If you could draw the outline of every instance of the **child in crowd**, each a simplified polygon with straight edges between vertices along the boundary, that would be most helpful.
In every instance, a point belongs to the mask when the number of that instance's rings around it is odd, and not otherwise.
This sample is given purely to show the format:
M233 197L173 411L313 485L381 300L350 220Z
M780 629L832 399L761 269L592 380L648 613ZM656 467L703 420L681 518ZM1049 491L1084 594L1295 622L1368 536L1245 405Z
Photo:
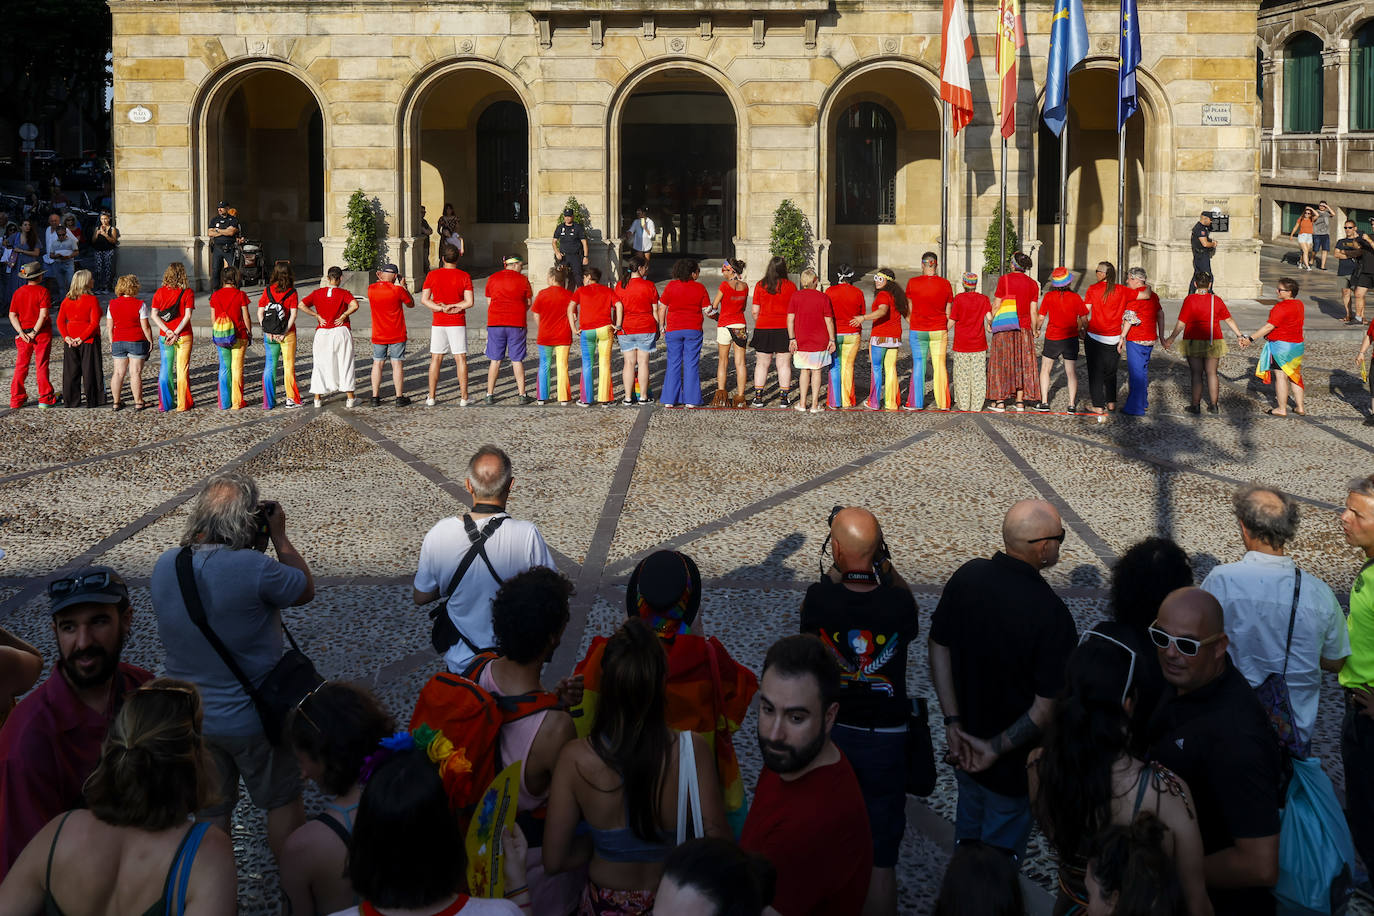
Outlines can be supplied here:
M322 395L332 392L343 392L346 396L346 407L352 408L355 403L355 383L354 352L349 316L358 310L359 304L350 292L341 288L342 270L337 266L332 266L327 270L325 286L310 293L301 305L301 309L319 322L313 343L313 362L310 388L316 408L322 406Z
M243 367L245 351L252 342L250 300L239 287L240 282L238 268L227 266L221 270L221 287L209 297L213 320L212 337L218 352L218 388L220 409L241 409L243 405Z
M539 353L539 366L537 380L537 404L542 406L550 400L557 400L562 407L571 405L570 382L568 365L572 336L569 314L573 299L566 288L568 269L560 264L547 273L547 287L536 296L532 306L536 319L536 343Z

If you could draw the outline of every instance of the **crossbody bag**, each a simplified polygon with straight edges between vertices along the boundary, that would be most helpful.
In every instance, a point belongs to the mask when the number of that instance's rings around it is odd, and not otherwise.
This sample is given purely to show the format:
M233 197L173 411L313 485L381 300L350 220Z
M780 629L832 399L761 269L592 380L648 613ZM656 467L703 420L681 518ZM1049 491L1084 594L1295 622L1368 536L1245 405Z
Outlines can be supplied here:
M491 648L477 646L455 626L447 611L447 602L479 555L499 587L504 581L496 571L485 549L486 542L509 516L503 514L490 519L480 531L470 515L466 514L462 518L465 530L471 542L469 549L462 559L445 589L428 613L432 622L431 643L437 653L444 654L457 643L461 642L476 655Z
M1286 674L1300 592L1301 571L1295 567L1295 579L1286 640L1282 673L1270 673L1254 690L1264 708L1283 748L1294 758L1303 759L1310 755L1310 740L1301 737L1297 728L1289 689L1286 680Z

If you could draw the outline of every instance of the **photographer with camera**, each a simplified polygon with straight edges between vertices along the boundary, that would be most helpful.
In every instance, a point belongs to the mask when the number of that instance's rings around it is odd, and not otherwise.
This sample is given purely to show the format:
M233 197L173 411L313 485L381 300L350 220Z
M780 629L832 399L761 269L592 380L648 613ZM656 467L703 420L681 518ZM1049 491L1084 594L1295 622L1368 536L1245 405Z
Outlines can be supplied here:
M873 845L873 866L865 914L895 916L898 907L895 868L905 827L906 761L907 731L912 709L906 690L908 648L919 636L918 610L910 589L893 568L878 519L866 509L837 507L831 512L829 541L833 552L833 565L807 590L801 609L801 632L817 635L836 658L841 674L839 709L831 737L852 765L864 798Z
M285 535L285 510L277 503L260 501L256 482L246 474L230 473L211 478L195 502L179 547L164 552L156 563L149 587L166 656L166 675L194 683L203 697L205 742L219 775L218 803L196 814L229 832L229 818L238 799L240 776L255 807L266 810L268 843L277 859L289 834L304 822L299 767L291 749L271 742L258 707L211 639L211 634L255 689L260 689L285 655L281 608L309 603L316 593L310 567ZM185 548L189 575L179 575L178 560ZM204 620L198 624L192 614L202 607ZM269 542L276 552L276 560L265 553Z

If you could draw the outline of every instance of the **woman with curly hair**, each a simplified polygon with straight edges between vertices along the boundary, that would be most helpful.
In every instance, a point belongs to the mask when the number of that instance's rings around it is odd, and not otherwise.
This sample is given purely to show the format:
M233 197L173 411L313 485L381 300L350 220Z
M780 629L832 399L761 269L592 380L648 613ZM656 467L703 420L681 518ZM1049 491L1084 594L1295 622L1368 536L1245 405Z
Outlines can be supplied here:
M1168 829L1158 818L1144 811L1130 825L1113 825L1095 840L1087 866L1086 883L1088 895L1086 916L1184 916L1189 912L1177 874L1166 848Z
M159 384L159 410L165 412L169 410L186 411L194 405L189 383L189 363L193 342L191 319L195 303L195 293L189 286L184 263L177 261L169 264L164 272L161 285L154 293L150 305L151 319L159 335L160 361Z

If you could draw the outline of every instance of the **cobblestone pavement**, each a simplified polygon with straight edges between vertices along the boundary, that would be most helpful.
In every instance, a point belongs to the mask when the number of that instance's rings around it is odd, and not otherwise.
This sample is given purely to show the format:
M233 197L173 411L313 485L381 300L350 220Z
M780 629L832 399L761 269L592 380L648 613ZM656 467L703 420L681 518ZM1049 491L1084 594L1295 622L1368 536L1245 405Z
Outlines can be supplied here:
M137 613L127 659L157 670L163 653L148 605L147 577L159 552L176 542L191 499L206 477L224 468L249 470L286 509L291 536L314 568L319 586L314 603L287 613L293 632L327 675L370 683L401 718L436 663L409 586L422 536L435 521L462 508L465 459L480 443L497 442L512 454L517 472L511 511L538 524L578 589L574 619L549 678L564 674L593 635L610 631L622 615L624 584L638 558L663 545L679 547L696 557L706 582L702 613L706 628L756 671L770 642L795 630L801 594L817 573L827 512L834 504L864 504L878 512L896 563L918 594L924 632L944 580L964 560L996 550L1000 517L1013 499L1039 495L1059 505L1069 534L1060 564L1047 573L1083 628L1103 614L1109 565L1131 542L1157 532L1173 535L1194 558L1197 577L1242 552L1227 498L1236 485L1258 478L1290 490L1302 501L1303 523L1293 551L1303 567L1346 595L1360 559L1343 543L1334 516L1346 478L1371 471L1374 436L1360 422L1368 403L1354 366L1352 340L1313 343L1305 366L1309 417L1267 418L1272 395L1252 377L1255 350L1224 357L1221 415L1187 416L1187 373L1180 358L1160 352L1152 365L1151 408L1146 418L1115 417L1105 426L1064 414L830 413L819 417L782 410L516 408L509 374L503 376L497 406L460 408L449 368L437 407L344 408L337 396L320 409L221 412L214 405L212 345L198 340L193 356L196 409L184 415L93 410L0 410L0 619L53 656L42 583L54 573L90 562L110 563L132 579ZM899 869L904 914L927 913L948 856L955 793L952 773L945 771L933 798L908 805L911 821ZM277 886L260 816L241 803L234 820L243 913L276 912ZM1339 788L1337 695L1328 675L1316 745ZM1026 869L1036 910L1046 912L1053 862L1037 840ZM737 743L749 786L760 768L751 715ZM912 651L911 689L932 697L922 644ZM254 350L248 363L250 405L260 392L261 352ZM423 386L424 357L407 359L411 395ZM306 333L296 365L308 380L311 347ZM480 395L487 363L472 359L473 392ZM0 357L0 379L9 379L14 356L7 346ZM1054 385L1055 408L1066 406L1062 377ZM704 380L715 376L713 352L701 365Z

